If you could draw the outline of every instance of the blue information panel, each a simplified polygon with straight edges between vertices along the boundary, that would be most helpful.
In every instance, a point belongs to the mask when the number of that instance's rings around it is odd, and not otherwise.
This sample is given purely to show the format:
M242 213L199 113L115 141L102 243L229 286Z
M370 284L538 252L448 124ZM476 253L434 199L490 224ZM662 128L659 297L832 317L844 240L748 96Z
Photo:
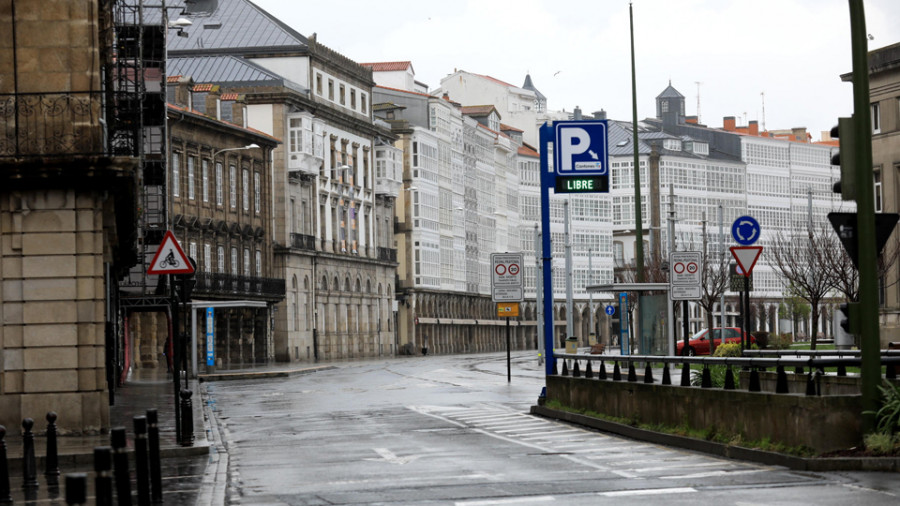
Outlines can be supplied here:
M748 246L754 244L759 239L760 233L760 225L752 216L741 216L734 221L731 229L732 235L736 242L744 246Z
M621 355L630 355L629 339L628 308L628 297L626 292L621 292L618 297L619 303L619 313L620 315L619 319L620 325L620 351Z
M214 308L209 306L206 310L206 362L207 366L214 366L215 362L215 353L214 355L215 340L214 335L215 329Z

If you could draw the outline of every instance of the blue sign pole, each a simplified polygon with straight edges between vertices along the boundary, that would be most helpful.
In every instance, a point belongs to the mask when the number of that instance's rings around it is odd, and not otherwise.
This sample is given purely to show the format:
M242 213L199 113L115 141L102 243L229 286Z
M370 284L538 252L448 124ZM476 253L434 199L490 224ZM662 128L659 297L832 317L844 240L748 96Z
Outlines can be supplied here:
M549 189L555 185L555 174L550 171L548 157L548 146L554 139L554 128L546 123L539 128L539 145L541 178L541 220L543 287L545 353L546 357L545 367L546 375L552 375L556 365L554 350L554 324L552 270L552 250L551 246Z
M215 345L215 340L214 335L215 329L214 308L209 306L206 310L206 366L214 366L215 362L215 355L214 351Z
M620 325L620 353L623 355L630 355L630 347L628 344L629 329L628 320L628 298L626 292L620 292L619 297Z

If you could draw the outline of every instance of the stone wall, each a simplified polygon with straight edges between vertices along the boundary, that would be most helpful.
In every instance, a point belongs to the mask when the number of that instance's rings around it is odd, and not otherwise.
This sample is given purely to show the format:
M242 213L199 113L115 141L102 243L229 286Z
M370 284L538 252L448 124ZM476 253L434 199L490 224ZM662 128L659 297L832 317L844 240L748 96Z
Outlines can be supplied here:
M91 433L109 427L104 360L105 287L104 282L104 256L105 252L104 209L110 203L102 192L78 192L74 190L39 190L4 193L0 199L0 275L2 281L0 347L3 353L0 368L0 423L15 431L25 416L41 421L48 411L57 411L60 433Z
M745 440L770 440L792 446L806 446L820 453L857 446L861 441L861 397L857 395L825 396L762 393L731 390L693 388L652 384L606 381L558 376L547 376L547 401L555 400L568 407L633 420L644 423L674 426L686 425L698 429L714 428L718 432L740 435Z

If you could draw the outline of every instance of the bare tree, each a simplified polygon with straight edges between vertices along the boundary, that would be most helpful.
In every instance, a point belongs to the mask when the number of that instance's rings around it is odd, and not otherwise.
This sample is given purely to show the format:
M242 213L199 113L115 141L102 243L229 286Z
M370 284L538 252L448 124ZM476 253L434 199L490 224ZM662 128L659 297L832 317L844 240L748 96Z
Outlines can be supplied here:
M701 275L701 298L698 303L703 309L706 315L707 327L710 331L710 355L714 354L715 350L714 328L713 315L714 307L721 300L721 295L725 292L729 279L728 264L725 257L724 244L722 244L722 250L718 252L709 252L705 220L703 226L702 270ZM724 337L724 329L721 333Z
M836 286L835 275L828 267L825 260L825 251L833 250L833 234L823 226L810 231L809 237L799 238L791 238L779 233L774 239L770 255L771 263L784 279L786 285L792 287L798 296L808 302L811 308L811 349L816 350L820 304Z

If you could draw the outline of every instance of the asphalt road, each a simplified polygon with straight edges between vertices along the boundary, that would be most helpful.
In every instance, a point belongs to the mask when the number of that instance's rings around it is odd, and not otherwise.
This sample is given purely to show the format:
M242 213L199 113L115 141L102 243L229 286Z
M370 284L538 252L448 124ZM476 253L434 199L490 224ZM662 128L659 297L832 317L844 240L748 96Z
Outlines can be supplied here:
M543 386L542 371L532 353L514 353L512 382L507 384L505 353L443 357L439 356L337 363L335 369L292 378L206 383L212 440L216 447L202 481L198 504L308 505L401 504L508 505L553 503L570 505L609 504L626 505L666 504L769 505L817 504L824 505L895 505L900 503L900 476L895 473L809 473L721 458L634 441L535 417L527 413Z

